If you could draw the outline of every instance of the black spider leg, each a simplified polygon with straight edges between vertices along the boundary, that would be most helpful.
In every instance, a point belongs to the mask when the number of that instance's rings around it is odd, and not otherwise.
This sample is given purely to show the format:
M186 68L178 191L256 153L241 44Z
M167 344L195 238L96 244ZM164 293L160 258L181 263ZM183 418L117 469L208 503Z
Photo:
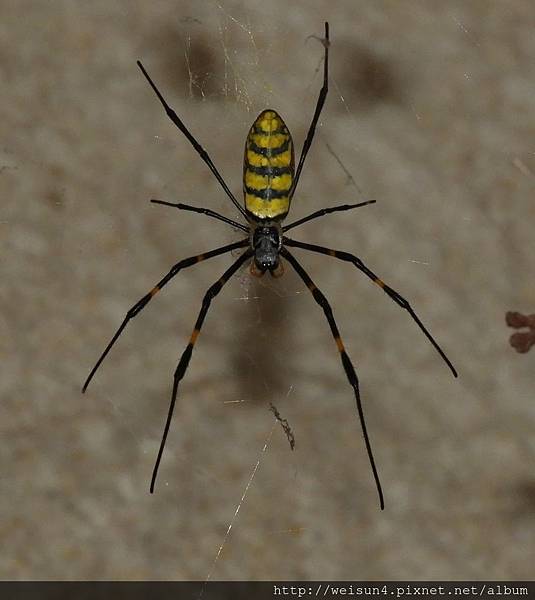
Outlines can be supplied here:
M364 206L371 204L376 203L376 200L370 200L355 204L348 204L325 208L321 209L287 225L282 227L283 233L291 229L301 225L304 223L317 218L334 212L345 211Z
M236 199L213 163L207 152L189 131L173 109L169 106L157 87L150 77L140 61L138 59L137 64L157 96L164 108L168 116L172 121L181 131L192 145L201 158L208 166L218 181L225 192L242 215L246 218L246 212Z
M323 85L320 91L313 118L308 131L303 147L292 185L289 194L290 202L295 192L303 166L314 137L316 126L327 96L328 90L328 52L330 43L329 38L329 24L325 21L325 36L323 43L325 51L324 60L324 70Z
M210 209L188 205L181 203L172 203L155 199L150 199L151 203L174 207L180 210L184 210L206 215L224 222L247 233L249 232L249 228Z
M212 300L216 297L230 278L253 253L253 249L248 249L226 270L219 280L214 283L207 291L203 299L201 308L188 344L185 349L175 370L173 387L171 400L165 425L157 457L152 475L150 487L150 493L154 493L154 488L157 475L169 430L177 398L178 386L184 376L190 361L194 347Z
M283 243L289 246L298 248L330 256L351 263L382 289L392 300L407 311L447 365L455 377L458 376L457 371L442 349L421 321L414 311L409 302L393 289L386 284L374 273L356 256L346 252L330 249L325 247L301 242L289 238L283 237Z
M137 315L162 288L181 270L213 257L229 252L235 249L243 247L249 244L249 239L243 240L227 245L202 254L184 259L174 265L166 275L144 296L132 307L128 311L122 323L103 352L95 365L89 374L82 388L82 393L84 393L93 377L110 350L123 331L130 320Z
M353 388L362 431L366 447L369 460L371 466L379 497L381 510L384 510L384 498L366 426L360 394L358 378L352 363L345 349L329 303L324 295L315 285L308 274L296 259L287 249L283 247L280 252L292 266L301 278L312 294L316 302L323 310L329 324L334 339L336 343L345 372L349 382Z

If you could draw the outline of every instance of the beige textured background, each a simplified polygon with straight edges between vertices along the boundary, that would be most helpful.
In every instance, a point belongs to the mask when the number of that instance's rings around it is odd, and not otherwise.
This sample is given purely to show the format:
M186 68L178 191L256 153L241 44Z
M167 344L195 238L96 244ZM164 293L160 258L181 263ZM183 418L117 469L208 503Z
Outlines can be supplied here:
M509 309L534 312L535 10L532 1L256 1L252 2L0 1L1 132L0 159L2 274L0 448L0 576L5 579L259 579L532 578L535 546L535 450L534 353L519 357L508 345L504 314ZM233 229L203 217L149 205L149 197L208 206L234 217L235 211L186 141L167 119L134 62L140 57L171 103L202 142L239 198L244 137L257 112L269 105L282 113L300 149L321 83L321 44L307 36L322 34L324 19L332 24L331 91L292 211L293 219L326 205L377 198L378 205L319 220L295 232L294 237L353 251L410 301L461 371L456 381L407 315L349 265L295 251L331 300L348 349L358 368L369 429L386 496L386 511L380 512L349 388L322 313L292 273L277 281L251 282L245 269L213 303L181 392L155 495L148 495L148 484L167 409L173 370L189 335L205 289L230 263L222 257L183 272L128 328L84 397L80 384L127 310L179 259L236 239ZM271 401L289 421L298 442L294 453L268 408ZM260 463L235 520L231 521L258 459ZM353 176L349 181L329 147Z

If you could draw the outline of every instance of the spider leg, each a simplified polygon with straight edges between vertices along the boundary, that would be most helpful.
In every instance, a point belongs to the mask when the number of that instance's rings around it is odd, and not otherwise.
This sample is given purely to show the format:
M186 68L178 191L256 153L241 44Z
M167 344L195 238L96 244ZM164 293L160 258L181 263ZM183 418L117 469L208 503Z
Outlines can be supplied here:
M224 222L245 232L249 232L249 228L210 209L188 205L180 203L172 203L155 199L151 199L150 202L153 203L167 206L174 207L180 210L184 210L206 215Z
M329 324L334 339L336 343L345 372L349 382L353 388L362 431L366 447L369 460L371 466L379 497L381 510L384 510L384 498L367 431L364 416L360 394L358 378L352 363L345 349L329 303L324 295L315 285L305 270L290 252L283 247L280 252L292 266L308 288L312 294L314 299L323 310Z
M303 147L292 185L289 194L290 201L295 192L305 160L312 143L314 137L316 126L323 108L328 91L328 52L330 43L329 36L329 24L325 21L325 37L323 41L325 51L324 58L324 68L323 85L320 92L313 117Z
M282 228L283 232L287 231L303 224L304 223L317 218L334 212L345 211L364 206L371 204L376 203L376 200L370 200L355 204L348 204L325 208L321 209L287 225Z
M89 374L82 388L82 393L84 393L93 377L110 350L123 331L130 320L137 315L162 288L181 270L213 257L229 252L235 249L243 247L249 244L249 239L243 240L227 245L202 254L184 259L174 265L166 275L146 294L133 306L129 309L122 323L108 344L95 365Z
M137 64L163 106L167 115L185 136L192 145L201 158L208 166L225 192L242 215L246 218L246 212L236 199L230 190L209 156L207 152L189 131L185 125L173 109L169 106L161 93L139 60L138 59Z
M356 256L346 252L330 249L325 247L301 242L284 237L282 242L289 246L327 255L343 261L350 262L377 285L396 303L407 311L447 365L455 377L458 376L457 371L442 349L421 321L414 311L409 302L393 289L386 284L374 273Z
M238 270L243 263L252 256L253 251L248 249L226 270L219 280L214 283L207 291L203 299L201 308L188 344L183 353L175 370L172 395L167 417L157 457L152 475L150 487L150 493L153 493L157 475L171 422L177 397L178 389L178 385L184 376L190 361L194 347L212 300L217 296L223 287L234 273Z

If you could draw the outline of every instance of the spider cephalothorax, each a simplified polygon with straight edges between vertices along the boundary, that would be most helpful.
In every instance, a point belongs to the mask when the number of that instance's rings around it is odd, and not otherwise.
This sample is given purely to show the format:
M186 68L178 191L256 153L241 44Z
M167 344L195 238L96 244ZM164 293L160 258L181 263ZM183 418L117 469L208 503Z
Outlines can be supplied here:
M280 223L272 222L264 225L258 225L253 229L251 237L251 247L254 251L254 257L251 266L251 273L256 276L262 276L267 270L272 275L276 277L282 275L282 264L280 260L280 252L282 245L282 235Z

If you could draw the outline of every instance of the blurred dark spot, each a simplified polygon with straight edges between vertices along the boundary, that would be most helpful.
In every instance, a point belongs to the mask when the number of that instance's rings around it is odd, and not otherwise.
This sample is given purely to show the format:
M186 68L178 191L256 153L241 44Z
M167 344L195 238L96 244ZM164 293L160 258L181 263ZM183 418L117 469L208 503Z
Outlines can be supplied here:
M199 98L209 98L218 97L221 93L222 76L224 72L224 63L221 59L221 52L216 52L214 47L207 45L203 39L191 39L190 42L188 56L188 62L184 61L186 68L184 72L184 76L187 81L193 96Z
M229 348L234 366L234 372L240 383L240 395L247 400L247 405L267 406L271 400L278 403L285 399L289 388L287 368L291 368L291 359L286 352L288 341L292 336L290 315L291 311L287 298L279 291L285 288L278 281L260 280L251 276L248 292L249 299L243 302L240 312L239 318L245 325L240 330L240 337L233 348Z
M385 58L365 47L353 43L341 42L337 43L331 59L332 68L334 77L340 87L342 93L352 107L370 108L375 104L401 101L402 87L392 64Z
M521 512L526 512L535 513L535 480L527 480L519 483L514 490L514 494L518 502L517 508L523 507L521 508L525 509Z
M48 205L57 210L61 210L64 206L64 195L65 189L60 189L52 188L44 195Z
M162 68L166 89L175 92L179 95L203 99L217 99L221 98L224 81L224 71L225 67L223 53L219 43L205 33L197 20L193 19L186 22L186 26L170 25L157 33L149 43Z
M179 19L179 22L183 24L195 23L196 24L202 24L202 22L198 19L190 16L186 16Z
M48 171L50 180L54 183L54 187L49 189L49 191L45 193L45 199L48 205L56 209L61 209L64 205L64 201L65 187L62 186L65 180L65 171L63 167L56 164L49 165Z

